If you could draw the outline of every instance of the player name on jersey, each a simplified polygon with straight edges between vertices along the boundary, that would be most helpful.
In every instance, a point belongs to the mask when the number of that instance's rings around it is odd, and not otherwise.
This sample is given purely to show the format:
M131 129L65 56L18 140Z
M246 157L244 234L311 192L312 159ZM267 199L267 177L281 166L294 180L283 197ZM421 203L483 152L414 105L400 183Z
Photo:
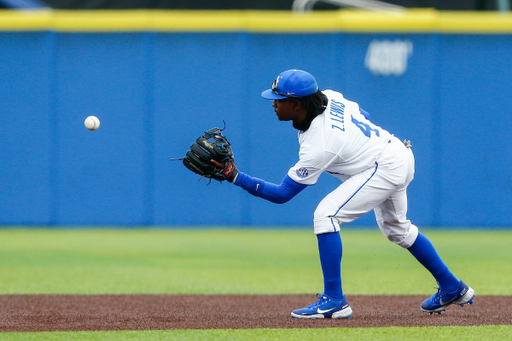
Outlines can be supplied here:
M345 119L344 115L345 105L342 103L331 99L330 117L332 121L335 121L332 125L332 129L338 129L342 131L345 131Z

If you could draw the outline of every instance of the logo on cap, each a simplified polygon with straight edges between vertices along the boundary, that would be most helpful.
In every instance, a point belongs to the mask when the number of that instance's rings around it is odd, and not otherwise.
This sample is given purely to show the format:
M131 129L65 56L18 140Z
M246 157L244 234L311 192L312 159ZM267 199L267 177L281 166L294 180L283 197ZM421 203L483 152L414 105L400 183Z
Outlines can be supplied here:
M314 77L306 71L293 69L282 72L274 81L270 89L267 90L262 93L262 97L269 99L299 98L315 94L318 90L318 86Z

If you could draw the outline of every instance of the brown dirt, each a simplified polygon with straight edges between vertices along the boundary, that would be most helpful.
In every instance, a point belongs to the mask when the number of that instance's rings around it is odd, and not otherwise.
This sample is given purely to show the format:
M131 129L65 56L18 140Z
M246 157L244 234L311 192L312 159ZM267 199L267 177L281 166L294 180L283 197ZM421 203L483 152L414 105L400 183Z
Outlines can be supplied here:
M306 306L316 301L314 295L0 295L0 332L132 330L208 329L293 328L354 327L421 326L512 325L512 296L476 296L474 305L461 307L451 305L444 313L431 315L421 312L419 306L426 297L420 296L351 296L347 298L354 311L352 319L336 320L327 319L311 320L294 319L289 315L292 310Z

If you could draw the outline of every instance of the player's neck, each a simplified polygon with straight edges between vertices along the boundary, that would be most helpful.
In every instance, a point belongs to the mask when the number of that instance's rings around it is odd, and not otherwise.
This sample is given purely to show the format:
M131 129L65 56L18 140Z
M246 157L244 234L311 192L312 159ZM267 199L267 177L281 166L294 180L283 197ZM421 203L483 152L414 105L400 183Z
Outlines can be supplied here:
M305 111L304 110L304 114L299 117L298 119L293 121L293 127L297 129L298 130L305 131L310 128L311 123L316 116L317 115L310 115Z

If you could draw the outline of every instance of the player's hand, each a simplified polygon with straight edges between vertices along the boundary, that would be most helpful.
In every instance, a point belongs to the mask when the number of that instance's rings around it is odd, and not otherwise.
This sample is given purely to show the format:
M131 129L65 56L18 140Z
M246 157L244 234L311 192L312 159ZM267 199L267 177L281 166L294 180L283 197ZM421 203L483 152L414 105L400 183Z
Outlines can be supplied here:
M218 162L212 159L210 160L212 164L214 164L216 168L216 172L221 172L225 167L225 162Z
M204 177L222 182L226 180L231 181L236 174L232 175L236 170L231 145L220 129L216 127L204 132L192 145L187 152L185 157L179 159L183 161L184 166L193 172ZM224 167L219 173L217 166L221 166L224 162ZM220 163L216 165L211 163L212 158Z
M216 171L217 173L221 173L225 176L228 181L232 183L236 181L237 176L239 172L235 164L233 159L231 159L225 162L219 162L212 159L209 161L216 167Z

